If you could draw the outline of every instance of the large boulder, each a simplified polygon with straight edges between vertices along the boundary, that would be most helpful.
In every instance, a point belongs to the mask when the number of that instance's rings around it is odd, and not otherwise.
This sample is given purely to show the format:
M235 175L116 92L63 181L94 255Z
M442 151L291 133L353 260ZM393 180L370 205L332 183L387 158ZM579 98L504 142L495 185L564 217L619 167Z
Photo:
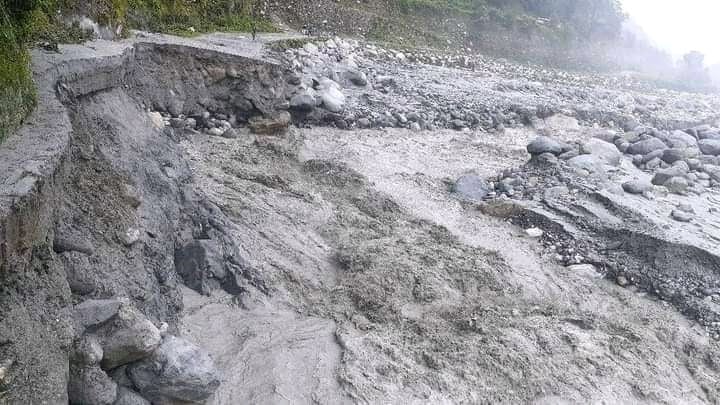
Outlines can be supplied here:
M720 155L720 140L716 139L703 139L698 142L698 145L702 153L707 155L718 156Z
M346 96L342 93L340 85L331 79L324 78L320 80L319 89L319 94L324 107L328 110L334 113L338 113L343 110L346 100Z
M583 153L593 155L597 157L605 163L612 166L616 166L620 165L622 155L614 144L605 141L597 138L592 138L583 144L581 149Z
M123 304L114 318L94 332L102 346L103 352L103 358L101 364L104 369L111 369L146 357L158 347L161 341L161 335L157 327L143 315L129 305Z
M168 335L152 356L133 364L128 367L128 373L135 386L144 397L156 402L183 401L193 403L202 402L213 394L220 384L219 374L210 356L199 348L186 340Z
M631 144L628 149L626 153L633 155L646 155L654 151L659 150L665 149L668 147L664 142L657 138L650 138Z
M459 196L463 200L477 202L482 201L492 190L489 184L482 178L474 174L467 174L460 177L455 183L453 187L453 192Z

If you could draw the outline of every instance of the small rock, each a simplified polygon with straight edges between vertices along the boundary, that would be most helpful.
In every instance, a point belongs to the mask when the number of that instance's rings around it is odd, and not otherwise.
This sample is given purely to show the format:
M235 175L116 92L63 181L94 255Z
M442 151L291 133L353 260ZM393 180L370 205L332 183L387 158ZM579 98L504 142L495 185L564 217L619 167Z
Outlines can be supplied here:
M363 128L369 128L371 125L371 123L369 119L365 118L361 118L357 120L357 123L358 127Z
M493 190L491 188L485 180L478 176L473 174L467 174L460 177L455 183L453 187L453 192L457 194L461 199L469 201L480 202Z
M567 145L560 142L551 138L544 136L539 136L532 141L527 147L527 151L532 155L539 155L543 153L551 153L556 156L568 150Z
M14 361L10 359L6 359L6 360L0 362L0 384L2 384L7 376L8 376L10 369L14 363Z
M544 233L541 229L534 227L535 228L530 228L525 230L525 233L528 237L533 238L538 238L542 237Z
M691 222L694 216L690 213L682 211L678 209L674 210L673 210L670 217L679 222Z
M680 194L684 194L687 190L689 185L687 180L683 177L673 177L663 184L671 193Z
M140 230L134 227L131 227L124 232L121 236L121 241L126 247L130 247L139 241L141 233Z
M590 154L595 156L609 165L613 166L617 166L620 164L622 155L613 144L609 143L597 138L592 138L583 144L581 149L583 153Z
M316 102L314 93L315 92L309 89L306 89L293 96L290 101L290 108L294 110L306 112L311 111L316 107Z
M674 177L680 177L686 174L682 167L675 166L665 169L658 169L654 176L653 175L652 184L657 185L663 185L669 180Z
M535 163L545 166L550 166L557 165L559 161L558 157L555 155L551 153L547 152L548 153L543 153L534 157L533 159Z
M633 144L628 148L627 153L634 155L646 155L651 152L658 150L666 149L667 145L659 139L655 138L650 138Z
M653 160L658 159L662 160L661 159L664 153L664 150L659 149L648 153L648 154L642 156L642 163L646 163Z
M224 132L222 129L215 127L214 128L210 128L207 132L209 135L214 136L222 136Z
M593 155L581 155L568 160L568 164L573 167L580 169L585 170L591 173L604 173L603 163L604 162L597 157Z
M569 160L578 156L579 156L579 151L575 150L570 150L559 155L558 158L562 160Z
M683 212L693 214L695 213L694 209L690 204L686 203L680 203L677 205L677 209Z
M700 141L699 140L698 145L702 153L707 155L718 156L720 155L720 140L716 139L704 139Z
M159 112L149 112L148 115L151 121L156 128L160 129L164 128L165 124L165 123L162 116Z
M629 285L629 281L628 280L625 276L621 275L619 276L617 276L616 281L619 286L624 287L628 286Z
M663 150L663 153L661 159L668 164L672 164L676 162L681 161L685 158L685 153L684 149L671 148Z
M368 83L367 77L364 73L357 70L352 69L345 72L345 78L356 86L365 87Z
M667 141L669 145L673 148L686 148L690 147L697 146L697 140L693 136L686 133L682 131L675 130L667 137Z
M169 122L171 127L176 128L184 128L186 123L186 122L184 119L180 118L171 118Z
M98 300L94 300L90 299L78 304L74 309L74 320L83 328L100 324L107 321L116 315L121 305L121 301L112 299Z
M632 194L642 194L648 191L652 191L653 186L650 182L641 180L634 180L623 183L622 187L625 192Z

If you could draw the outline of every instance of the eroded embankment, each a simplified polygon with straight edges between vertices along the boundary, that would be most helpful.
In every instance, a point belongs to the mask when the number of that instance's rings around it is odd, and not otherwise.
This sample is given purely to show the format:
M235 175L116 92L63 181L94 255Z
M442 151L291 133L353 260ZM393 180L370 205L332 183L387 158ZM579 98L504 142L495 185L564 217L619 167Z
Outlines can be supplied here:
M10 403L57 402L76 402L111 403L136 391L152 401L181 394L202 401L216 388L214 403L471 402L523 402L554 403L563 401L717 403L718 345L670 308L595 277L593 269L563 268L545 257L536 244L514 236L517 227L480 214L474 205L461 204L446 186L470 168L495 171L525 156L509 148L500 134L495 145L485 145L456 132L292 130L283 136L243 135L232 139L195 132L179 114L203 121L225 121L239 132L250 117L271 114L286 103L292 79L281 66L199 45L189 47L172 39L134 43L104 44L95 50L72 48L60 56L38 55L37 73L43 100L31 123L0 149L2 188L0 367L12 360L2 379L2 400ZM170 376L152 368L179 346L174 334L187 334L213 354L219 377L195 351L192 373L202 379L178 378L180 390L167 389ZM661 258L646 253L645 240L623 233L629 254L645 267ZM131 335L131 351L110 344ZM189 307L182 315L181 290Z
M285 101L283 69L275 64L197 47L159 43L100 43L93 49L73 46L60 55L36 53L36 74L40 95L39 107L19 133L9 139L0 151L1 180L0 277L0 358L3 362L2 400L9 403L68 402L68 381L88 379L84 366L73 359L73 342L101 334L96 325L89 329L78 324L78 314L72 307L90 299L123 298L157 326L167 322L173 332L182 303L178 286L183 283L204 293L218 286L235 293L241 291L252 273L222 234L223 216L192 187L190 172L175 138L155 127L142 107L187 114L202 110L236 115L241 120L275 110L275 106ZM213 274L205 273L203 258L208 251L217 252L228 262ZM104 392L105 401L114 396Z

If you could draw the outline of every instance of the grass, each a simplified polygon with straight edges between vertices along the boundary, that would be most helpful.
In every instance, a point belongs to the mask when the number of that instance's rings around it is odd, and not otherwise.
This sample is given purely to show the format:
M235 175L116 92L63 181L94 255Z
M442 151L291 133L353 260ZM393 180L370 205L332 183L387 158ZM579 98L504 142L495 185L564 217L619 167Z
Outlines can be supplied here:
M439 12L445 14L465 14L469 15L474 13L484 2L476 0L399 0L398 4L401 10L405 12L415 12L420 11Z

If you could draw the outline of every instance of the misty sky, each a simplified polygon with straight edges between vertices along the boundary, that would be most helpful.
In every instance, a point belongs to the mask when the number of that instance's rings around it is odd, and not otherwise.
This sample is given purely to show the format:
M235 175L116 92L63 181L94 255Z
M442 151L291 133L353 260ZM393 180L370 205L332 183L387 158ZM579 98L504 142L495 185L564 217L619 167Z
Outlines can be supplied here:
M720 63L720 25L717 21L720 17L720 0L622 0L625 11L639 24L656 43L654 44L668 51L677 57L691 50L698 50L704 53L708 64Z

